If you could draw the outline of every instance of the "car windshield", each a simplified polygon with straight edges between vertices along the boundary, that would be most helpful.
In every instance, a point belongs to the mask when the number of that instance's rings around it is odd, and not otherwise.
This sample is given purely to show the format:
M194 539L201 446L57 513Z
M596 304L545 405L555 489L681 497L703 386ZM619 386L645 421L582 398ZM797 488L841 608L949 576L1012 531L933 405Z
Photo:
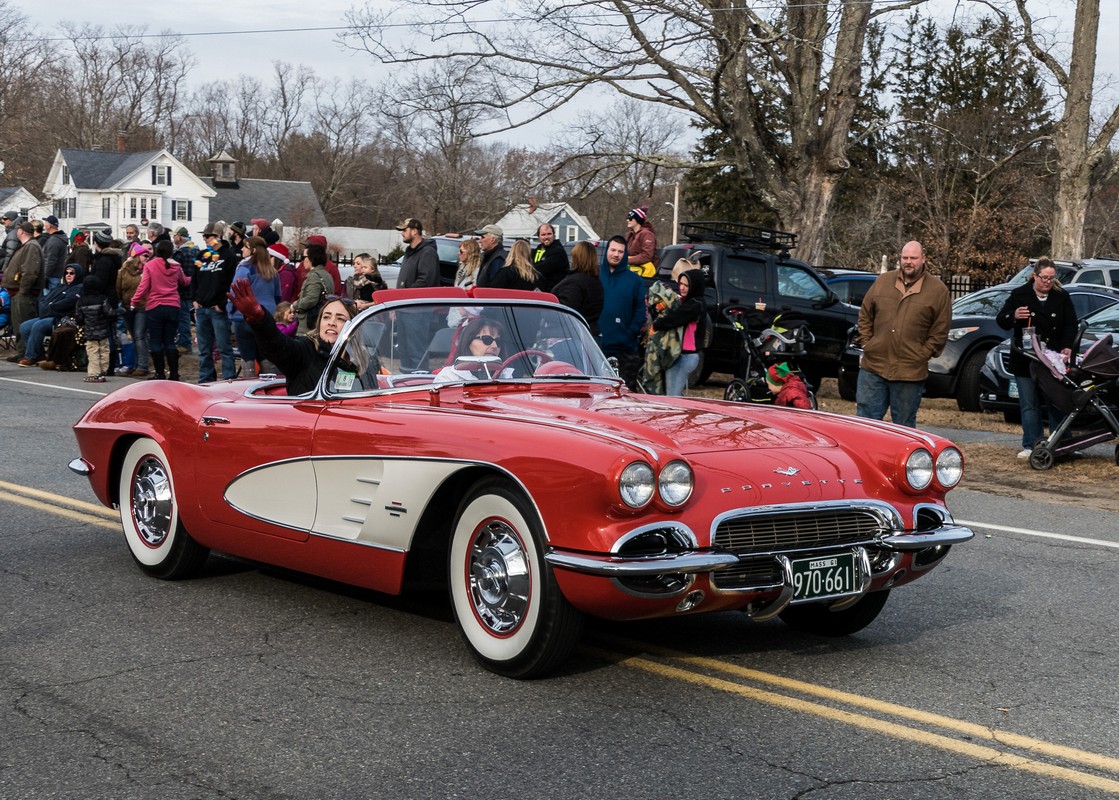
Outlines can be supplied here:
M1009 294L1011 290L1011 286L1001 286L975 292L960 298L952 304L952 313L954 317L970 316L995 317L998 313Z
M327 391L336 394L442 385L480 381L525 380L618 379L584 323L566 308L546 303L466 299L392 302L360 315L344 332L345 342L328 371Z
M1086 317L1085 320L1089 330L1100 333L1110 332L1114 334L1119 334L1119 304L1115 304L1099 310Z

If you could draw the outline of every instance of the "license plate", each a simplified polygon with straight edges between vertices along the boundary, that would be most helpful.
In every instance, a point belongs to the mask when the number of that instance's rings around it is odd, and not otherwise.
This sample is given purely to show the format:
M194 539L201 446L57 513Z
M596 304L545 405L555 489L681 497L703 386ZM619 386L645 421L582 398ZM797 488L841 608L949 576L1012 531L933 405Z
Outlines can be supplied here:
M1008 394L1010 398L1015 399L1019 397L1018 387L1015 379L1010 377L1008 385Z
M853 553L838 554L791 560L794 594L792 600L796 601L856 593L857 589L856 582L855 558Z

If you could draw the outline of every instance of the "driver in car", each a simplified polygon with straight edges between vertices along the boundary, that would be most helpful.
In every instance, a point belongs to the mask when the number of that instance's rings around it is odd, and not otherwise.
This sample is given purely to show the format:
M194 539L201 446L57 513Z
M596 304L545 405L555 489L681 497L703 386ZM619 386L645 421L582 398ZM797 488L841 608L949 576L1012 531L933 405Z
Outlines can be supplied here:
M483 380L498 377L498 372L501 368L502 329L500 323L482 316L472 319L464 325L458 337L452 363L436 372L435 383L462 381Z

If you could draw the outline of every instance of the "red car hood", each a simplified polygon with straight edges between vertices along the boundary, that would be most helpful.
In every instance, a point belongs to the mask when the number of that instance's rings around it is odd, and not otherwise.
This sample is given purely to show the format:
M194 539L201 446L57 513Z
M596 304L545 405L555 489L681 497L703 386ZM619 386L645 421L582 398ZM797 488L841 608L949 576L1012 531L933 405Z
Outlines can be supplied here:
M505 417L566 423L582 429L625 438L686 454L757 449L835 447L835 439L818 430L817 416L805 412L735 403L697 402L685 399L632 394L617 397L611 392L576 392L546 389L529 392L510 392L496 387L492 389L471 389L464 392L463 407L475 411L486 411Z

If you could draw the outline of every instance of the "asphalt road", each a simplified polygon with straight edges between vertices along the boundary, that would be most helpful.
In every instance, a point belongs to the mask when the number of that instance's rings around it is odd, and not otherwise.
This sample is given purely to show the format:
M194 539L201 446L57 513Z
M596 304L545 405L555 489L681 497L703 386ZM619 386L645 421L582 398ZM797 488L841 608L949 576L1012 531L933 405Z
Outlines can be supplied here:
M957 518L983 524L976 540L955 549L930 576L895 591L880 619L859 635L836 641L796 634L778 622L757 624L733 613L633 624L594 624L569 668L552 679L518 683L481 671L461 644L445 598L437 594L392 598L227 558L213 556L203 577L175 584L148 579L134 567L110 511L96 509L88 485L65 468L75 449L69 427L94 398L77 376L34 376L5 364L0 373L0 799L59 798L598 798L1015 798L1098 798L1119 794L1116 591L1119 543L1114 515L958 490L950 499ZM1036 532L1080 537L1080 542L1038 536Z

